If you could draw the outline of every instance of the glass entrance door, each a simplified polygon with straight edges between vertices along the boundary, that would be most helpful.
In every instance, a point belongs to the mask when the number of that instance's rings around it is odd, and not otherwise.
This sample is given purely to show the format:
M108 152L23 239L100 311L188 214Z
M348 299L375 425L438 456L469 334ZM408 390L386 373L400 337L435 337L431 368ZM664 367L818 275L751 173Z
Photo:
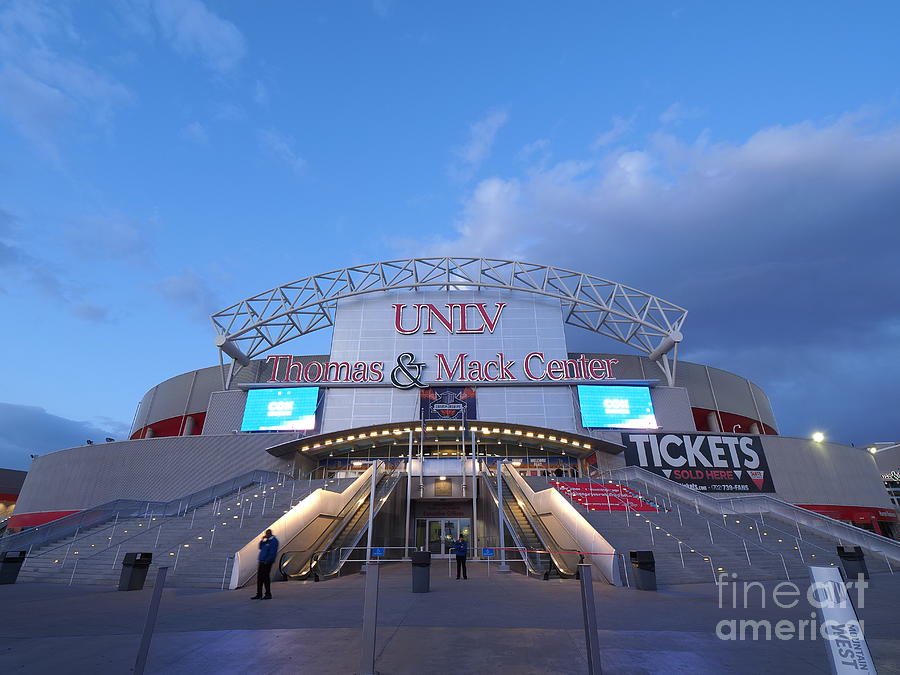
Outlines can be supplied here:
M470 518L419 518L416 523L416 548L423 548L437 556L446 556L451 554L451 549L461 531L468 538L470 534Z

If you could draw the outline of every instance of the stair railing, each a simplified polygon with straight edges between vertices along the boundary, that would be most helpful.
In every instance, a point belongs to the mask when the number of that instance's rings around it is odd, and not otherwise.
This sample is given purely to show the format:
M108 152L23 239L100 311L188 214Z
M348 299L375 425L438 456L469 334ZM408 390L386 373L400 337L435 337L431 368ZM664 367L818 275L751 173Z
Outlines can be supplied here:
M283 473L261 470L255 470L182 497L165 502L160 501L116 500L60 518L15 534L9 534L0 539L0 551L17 550L31 551L55 540L67 538L74 534L75 538L69 544L80 542L79 533L91 528L90 535L85 534L82 538L95 535L103 531L114 530L120 518L147 517L149 523L158 518L183 515L189 510L196 509L237 490L254 483L274 482L285 477ZM47 553L58 550L67 543L43 552ZM95 528L105 524L100 530ZM115 522L106 525L111 520Z
M900 542L803 508L769 495L750 495L732 496L727 499L719 499L691 489L639 467L629 466L605 472L612 478L613 474L629 477L634 480L643 482L649 491L650 484L665 492L674 494L682 500L691 503L697 511L701 509L720 516L742 514L771 513L809 528L815 533L882 554L885 559L900 563Z

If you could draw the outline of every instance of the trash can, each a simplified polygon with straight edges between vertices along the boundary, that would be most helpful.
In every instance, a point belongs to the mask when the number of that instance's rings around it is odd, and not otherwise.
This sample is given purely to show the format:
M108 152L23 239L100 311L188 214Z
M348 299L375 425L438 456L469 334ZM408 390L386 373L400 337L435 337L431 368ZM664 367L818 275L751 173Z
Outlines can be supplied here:
M426 551L413 551L411 555L412 585L412 592L417 593L426 593L430 591L430 577L431 553Z
M16 580L21 567L25 560L26 556L26 551L6 551L0 555L0 584L14 584Z
M122 568L118 588L121 591L140 590L143 588L150 564L152 560L152 553L144 552L146 553L126 553L122 563Z
M653 591L657 590L654 553L651 549L644 551L629 551L635 588L639 590L644 590Z
M856 580L860 574L865 580L869 580L869 575L865 561L865 556L863 550L858 546L851 547L837 546L837 552L839 557L846 577L851 580Z

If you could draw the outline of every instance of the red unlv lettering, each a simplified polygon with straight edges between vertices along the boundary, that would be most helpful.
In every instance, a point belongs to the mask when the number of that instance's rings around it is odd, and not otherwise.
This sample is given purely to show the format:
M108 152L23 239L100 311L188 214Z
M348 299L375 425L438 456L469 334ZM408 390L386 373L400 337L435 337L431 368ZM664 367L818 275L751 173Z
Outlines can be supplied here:
M498 325L501 314L507 303L495 303L496 309L492 317L486 307L486 303L449 303L445 305L446 311L439 309L435 304L413 304L414 323L410 322L404 327L404 310L407 304L394 304L394 327L397 332L404 335L411 335L419 332L422 327L424 313L425 317L423 334L437 334L436 326L442 326L449 334L474 334L493 333Z

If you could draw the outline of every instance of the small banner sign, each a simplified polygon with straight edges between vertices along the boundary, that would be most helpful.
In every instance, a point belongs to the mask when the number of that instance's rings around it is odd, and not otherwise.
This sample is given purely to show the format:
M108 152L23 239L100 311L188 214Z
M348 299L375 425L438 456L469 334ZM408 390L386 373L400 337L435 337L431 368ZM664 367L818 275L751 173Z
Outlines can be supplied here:
M373 547L371 550L371 557L385 557L385 547Z
M420 391L421 411L421 420L456 420L460 421L477 419L476 406L476 396L475 389L471 387L430 387Z
M482 548L481 555L482 558L491 558L495 557L495 549L491 548Z
M832 672L837 675L866 673L876 675L876 669L863 633L863 627L858 617L838 568L834 567L810 566L811 591L815 605L829 658Z

